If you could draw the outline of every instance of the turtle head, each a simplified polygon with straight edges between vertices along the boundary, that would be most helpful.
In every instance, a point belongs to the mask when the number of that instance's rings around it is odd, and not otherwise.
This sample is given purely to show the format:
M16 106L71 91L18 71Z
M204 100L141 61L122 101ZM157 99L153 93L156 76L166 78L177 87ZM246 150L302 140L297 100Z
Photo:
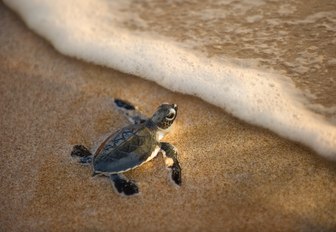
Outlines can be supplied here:
M165 131L169 129L172 125L177 115L177 110L178 108L176 104L161 104L163 105L159 106L154 114L151 119L158 128Z

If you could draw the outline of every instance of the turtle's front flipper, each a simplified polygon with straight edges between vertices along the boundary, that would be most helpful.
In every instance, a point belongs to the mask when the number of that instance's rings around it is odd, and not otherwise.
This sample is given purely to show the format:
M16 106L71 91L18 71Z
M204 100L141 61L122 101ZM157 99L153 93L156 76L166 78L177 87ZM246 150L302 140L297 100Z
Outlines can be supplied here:
M177 185L181 185L181 168L178 161L177 156L177 149L172 145L168 143L162 142L161 143L161 150L164 151L163 154L165 161L166 167L171 170L171 178Z
M72 153L71 151L71 156L75 156L80 157L80 161L78 162L85 164L91 163L92 159L92 154L85 146L81 145L75 145L73 148Z
M134 105L127 101L119 99L115 99L114 102L117 108L124 113L124 114L131 123L135 124L139 124L145 122L148 118L145 116L140 112L137 109Z
M119 194L123 194L127 196L130 196L139 193L139 190L137 185L133 182L127 179L127 178L120 174L112 174L111 173L110 178L115 189Z

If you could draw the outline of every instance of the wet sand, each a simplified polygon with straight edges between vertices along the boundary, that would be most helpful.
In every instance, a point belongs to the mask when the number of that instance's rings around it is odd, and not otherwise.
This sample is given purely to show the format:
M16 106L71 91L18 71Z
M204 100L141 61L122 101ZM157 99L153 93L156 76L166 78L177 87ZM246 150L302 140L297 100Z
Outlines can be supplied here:
M201 231L333 231L336 227L336 163L325 160L307 148L277 136L266 130L249 125L234 118L223 111L196 98L171 92L151 82L106 68L87 63L59 54L45 41L29 30L17 16L0 3L0 147L1 154L0 175L0 231ZM72 145L81 143L93 150L110 133L128 123L112 105L113 97L127 99L137 105L147 114L151 114L161 102L173 102L179 104L179 115L173 132L165 138L179 149L179 158L183 171L183 184L181 188L174 187L168 179L163 160L161 156L137 169L126 175L139 184L141 195L130 198L120 197L113 192L109 179L102 177L91 177L90 167L83 167L70 157Z

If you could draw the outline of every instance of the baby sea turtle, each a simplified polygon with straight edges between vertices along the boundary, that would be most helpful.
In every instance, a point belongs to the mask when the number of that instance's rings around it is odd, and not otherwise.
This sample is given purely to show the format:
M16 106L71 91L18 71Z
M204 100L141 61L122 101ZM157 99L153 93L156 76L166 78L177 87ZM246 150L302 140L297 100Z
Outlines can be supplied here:
M70 155L80 157L80 163L89 164L93 167L93 175L102 175L109 176L116 191L120 194L129 195L133 195L139 192L137 185L132 181L128 179L121 174L139 166L147 162L156 157L159 152L162 152L166 166L171 172L171 178L177 185L181 185L181 168L177 159L177 151L175 147L168 143L160 141L169 130L176 118L178 108L176 104L161 104L151 118L146 117L138 111L131 103L115 98L114 102L118 109L124 112L124 113L132 124L121 129L106 138L106 139L98 148L94 155L83 145L75 145Z

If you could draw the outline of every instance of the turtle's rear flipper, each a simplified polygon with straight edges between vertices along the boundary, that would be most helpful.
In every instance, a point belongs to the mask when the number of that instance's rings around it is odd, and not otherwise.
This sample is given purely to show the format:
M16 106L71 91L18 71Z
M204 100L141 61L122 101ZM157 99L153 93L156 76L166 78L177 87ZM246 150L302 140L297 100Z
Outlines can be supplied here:
M74 144L73 149L71 153L71 156L85 157L92 156L91 152L84 146L82 145L75 145Z
M123 176L118 174L111 174L110 177L112 184L115 189L119 194L123 194L127 196L130 196L139 193L139 190L137 185L133 182L127 179Z
M72 156L80 157L80 161L78 162L85 164L91 163L92 159L92 154L85 146L81 145L75 145L72 150L71 155Z
M161 149L162 149L165 162L167 168L170 169L171 173L171 178L174 182L176 184L180 186L182 181L181 180L181 168L178 161L177 156L177 149L172 145L168 143L162 142L161 145Z
M119 110L123 112L123 113L131 123L135 124L139 124L145 122L148 118L136 109L138 108L133 105L133 104L127 101L119 99L114 99L114 102L116 106Z

